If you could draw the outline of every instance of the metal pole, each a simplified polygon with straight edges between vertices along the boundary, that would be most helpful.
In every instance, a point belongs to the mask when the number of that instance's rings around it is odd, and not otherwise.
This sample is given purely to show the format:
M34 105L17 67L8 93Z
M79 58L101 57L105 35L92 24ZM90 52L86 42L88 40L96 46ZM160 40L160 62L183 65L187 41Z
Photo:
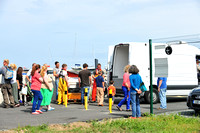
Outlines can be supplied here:
M153 114L153 88L152 83L153 79L152 74L152 41L153 40L149 39L149 50L150 64L150 113Z

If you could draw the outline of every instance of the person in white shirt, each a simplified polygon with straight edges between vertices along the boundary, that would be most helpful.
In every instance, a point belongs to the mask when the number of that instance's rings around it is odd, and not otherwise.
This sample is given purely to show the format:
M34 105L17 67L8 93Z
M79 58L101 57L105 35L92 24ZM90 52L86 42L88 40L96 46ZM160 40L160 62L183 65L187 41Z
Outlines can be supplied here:
M31 84L31 74L32 68L30 69L29 70L26 75L26 78L30 84ZM34 63L33 62L32 67L36 65L36 63ZM31 85L30 85L30 86L31 86Z

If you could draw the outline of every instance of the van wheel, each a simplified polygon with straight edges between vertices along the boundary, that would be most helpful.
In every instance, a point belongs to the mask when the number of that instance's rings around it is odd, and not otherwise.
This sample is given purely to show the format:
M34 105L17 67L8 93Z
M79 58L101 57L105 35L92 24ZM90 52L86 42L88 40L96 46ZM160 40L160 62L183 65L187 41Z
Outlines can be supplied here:
M154 104L158 103L159 99L158 93L157 89L154 89L153 87L153 104ZM150 103L150 91L146 91L144 96L145 100L145 102Z

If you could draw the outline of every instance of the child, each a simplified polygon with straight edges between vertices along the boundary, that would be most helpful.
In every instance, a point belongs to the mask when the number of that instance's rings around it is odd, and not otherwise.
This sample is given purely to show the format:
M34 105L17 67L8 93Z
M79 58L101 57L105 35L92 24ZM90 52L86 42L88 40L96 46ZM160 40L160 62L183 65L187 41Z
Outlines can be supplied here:
M109 96L109 91L111 88L112 92L112 106L114 103L115 97L114 97L116 93L116 88L114 86L114 81L112 80L111 79L109 83L110 85L108 88L108 92L107 90Z
M58 104L61 104L63 101L63 105L65 105L68 103L65 103L66 98L65 94L66 95L68 91L67 92L69 85L68 86L67 71L67 65L65 64L62 65L62 70L60 71L59 78L58 94Z
M99 106L105 106L103 105L104 97L104 90L105 92L104 84L104 80L102 76L101 77L102 73L100 70L98 73L98 77L95 78L97 87L97 101Z

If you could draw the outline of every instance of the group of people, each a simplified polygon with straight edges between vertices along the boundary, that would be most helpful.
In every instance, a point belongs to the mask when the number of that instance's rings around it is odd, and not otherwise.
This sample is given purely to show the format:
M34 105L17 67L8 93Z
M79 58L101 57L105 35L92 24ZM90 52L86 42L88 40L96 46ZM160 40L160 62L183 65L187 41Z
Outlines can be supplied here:
M6 58L3 62L3 66L0 70L0 74L2 74L2 84L1 89L3 95L4 103L3 105L5 109L10 107L14 108L15 107L19 107L21 105L27 106L27 100L26 95L22 90L24 87L22 75L23 68L22 67L18 67L18 70L16 64L10 64L10 66L8 66L9 64L9 60L7 59ZM8 77L5 77L5 73L6 73L8 68L10 68L13 72L13 77L11 78L7 76Z
M103 105L104 99L105 84L104 79L104 73L101 68L101 64L98 64L97 67L93 73L92 77L91 74L91 73L88 69L88 64L84 63L83 66L83 70L79 72L78 78L79 82L79 86L81 89L81 100L82 106L84 103L84 96L85 88L89 89L88 90L87 96L89 101L90 94L90 90L92 87L92 95L91 102L96 102L97 100L98 106L105 106ZM114 97L116 89L115 88L113 85L114 85L114 82L112 81L110 81L110 87L109 85L108 90L112 88L111 87L112 85L113 97L113 103L114 101ZM93 85L92 82L92 78L93 80Z
M32 68L28 72L26 76L26 78L29 82L24 81L22 71L23 73L23 68L19 66L17 70L16 71L17 66L14 64L10 64L10 67L9 65L9 61L10 60L6 59L3 62L3 67L0 68L0 74L2 74L2 84L1 89L3 96L4 101L3 103L3 107L6 108L12 107L10 108L18 107L20 106L20 102L22 102L21 104L25 106L27 106L27 97L26 97L29 86L30 86L31 92L33 95L30 100L33 103L32 108L32 114L40 114L48 110L54 110L54 108L50 106L51 101L53 94L53 85L52 80L47 74L47 69L48 65L44 64L41 69L40 64L33 63ZM42 108L47 105L47 109Z
M0 74L2 74L3 83L1 87L2 92L4 101L4 108L13 107L20 107L20 100L26 107L27 101L26 94L21 93L23 86L30 86L31 90L33 94L32 105L32 114L40 114L48 110L49 111L56 109L50 106L53 94L53 80L47 75L47 71L48 65L44 64L42 67L38 64L34 63L32 65L32 69L29 70L26 76L28 83L23 83L22 72L23 71L22 67L18 67L14 64L9 65L9 60L5 59L3 62L3 66L0 70ZM124 69L123 81L122 85L122 89L124 93L124 97L117 106L118 110L122 111L121 106L126 102L126 111L132 111L132 117L133 119L141 117L140 106L140 101L139 97L142 92L140 88L143 82L141 77L139 74L139 69L134 65L127 65ZM92 95L91 102L97 102L99 106L104 106L104 96L105 86L104 77L104 73L101 68L101 64L98 64L97 67L93 73L93 76L88 69L88 64L84 63L83 66L83 70L80 71L78 75L79 86L81 89L81 103L84 104L84 100L85 88L89 89L87 95L89 101L91 87L92 89ZM67 65L65 64L62 65L62 69L59 68L59 62L56 60L54 69L53 74L55 78L56 99L58 104L67 104L67 97L69 85L68 80L67 69ZM167 78L163 77L159 77L157 82L158 90L160 98L161 106L157 109L167 109L166 98ZM113 103L114 105L114 97L116 93L116 89L114 86L114 81L110 80L108 90L112 90L112 95ZM10 80L7 75L8 75L10 66L13 72L13 76ZM45 105L48 109L43 109ZM132 106L132 110L130 107L130 102Z
M126 65L124 69L123 81L122 85L122 89L124 93L124 97L119 103L116 107L117 107L119 111L123 111L122 110L121 106L125 103L126 103L126 111L130 111L132 110L132 115L130 118L134 119L139 118L141 117L140 106L140 99L139 97L142 92L140 88L143 83L141 76L139 74L139 69L134 65ZM167 108L166 101L166 92L167 86L166 81L167 83L167 78L165 77L159 77L157 81L158 90L161 104L158 110L165 109ZM130 102L131 104L132 108L131 110L130 108Z

